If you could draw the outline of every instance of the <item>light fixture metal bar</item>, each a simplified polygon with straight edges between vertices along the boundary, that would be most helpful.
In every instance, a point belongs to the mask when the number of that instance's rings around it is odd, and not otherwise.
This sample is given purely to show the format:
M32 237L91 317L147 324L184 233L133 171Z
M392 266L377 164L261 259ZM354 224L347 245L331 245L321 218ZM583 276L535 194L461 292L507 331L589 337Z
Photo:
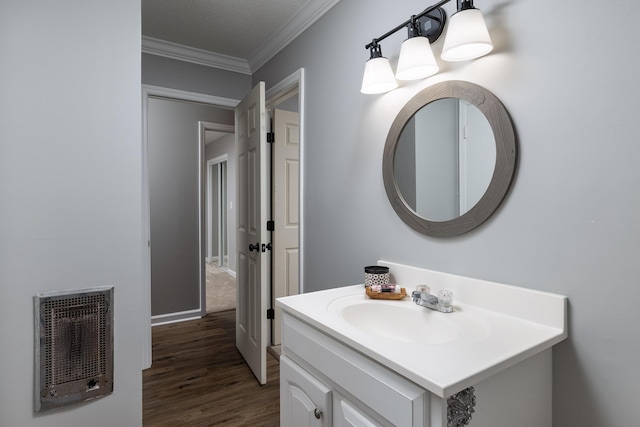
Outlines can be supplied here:
M381 41L400 30L404 28L414 19L418 19L426 15L452 0L441 0L441 1L427 8L419 14L414 16L381 36L377 38L374 38L372 42L366 45L364 48L368 50L376 45Z

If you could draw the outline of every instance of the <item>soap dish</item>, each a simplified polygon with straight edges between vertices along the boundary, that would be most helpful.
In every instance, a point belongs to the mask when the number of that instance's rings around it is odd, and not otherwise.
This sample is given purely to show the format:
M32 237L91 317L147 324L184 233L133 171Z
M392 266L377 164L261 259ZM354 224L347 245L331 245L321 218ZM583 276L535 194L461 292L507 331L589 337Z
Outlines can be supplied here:
M400 300L406 297L407 293L405 288L401 288L400 293L386 292L374 292L370 290L370 287L366 287L366 293L369 298L373 299L396 300Z

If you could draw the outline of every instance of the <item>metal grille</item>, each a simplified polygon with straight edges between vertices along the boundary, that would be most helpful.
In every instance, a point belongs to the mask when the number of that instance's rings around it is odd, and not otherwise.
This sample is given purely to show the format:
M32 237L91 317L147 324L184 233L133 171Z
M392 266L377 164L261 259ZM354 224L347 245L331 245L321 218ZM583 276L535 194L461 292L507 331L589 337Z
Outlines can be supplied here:
M39 360L40 372L36 374L37 388L36 410L47 409L93 398L112 392L113 384L112 317L113 287L69 293L61 292L36 295L36 309L38 332L36 337L39 341L36 351Z

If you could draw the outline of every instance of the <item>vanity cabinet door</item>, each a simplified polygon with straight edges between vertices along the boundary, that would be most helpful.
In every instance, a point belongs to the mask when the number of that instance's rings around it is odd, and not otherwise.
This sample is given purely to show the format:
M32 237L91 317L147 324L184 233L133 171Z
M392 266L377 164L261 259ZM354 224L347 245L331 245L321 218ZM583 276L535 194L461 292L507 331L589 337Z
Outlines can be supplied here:
M334 415L334 427L383 427L392 426L391 424L378 422L372 419L371 415L375 412L369 409L364 410L336 393L334 395L334 405L333 409Z
M280 360L280 407L281 427L330 427L332 418L331 407L332 393L330 389L292 361L283 355Z

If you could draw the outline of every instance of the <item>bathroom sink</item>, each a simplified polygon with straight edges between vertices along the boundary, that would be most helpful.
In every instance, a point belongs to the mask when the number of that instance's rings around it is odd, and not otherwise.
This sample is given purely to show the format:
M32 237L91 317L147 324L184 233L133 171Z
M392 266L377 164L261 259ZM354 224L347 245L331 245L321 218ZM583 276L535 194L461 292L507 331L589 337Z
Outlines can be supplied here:
M433 345L449 343L463 339L467 342L480 340L488 336L490 329L488 324L482 319L469 311L458 306L453 313L442 313L416 305L409 298L402 301L371 300L360 295L353 295L339 298L330 303L327 308L329 314L342 320L359 332L385 339L398 342Z
M416 305L409 297L396 301L369 299L365 293L363 284L352 285L278 298L277 305L283 309L283 317L292 317L381 364L438 396L444 398L481 381L558 343L567 338L567 298L560 295L387 262L380 260L379 265L390 267L395 283L402 283L409 290L420 284L429 284L434 295L443 288L453 292L453 313L443 313ZM289 329L289 337L301 332ZM292 349L287 349L283 338L283 354ZM307 353L297 355L305 358Z

